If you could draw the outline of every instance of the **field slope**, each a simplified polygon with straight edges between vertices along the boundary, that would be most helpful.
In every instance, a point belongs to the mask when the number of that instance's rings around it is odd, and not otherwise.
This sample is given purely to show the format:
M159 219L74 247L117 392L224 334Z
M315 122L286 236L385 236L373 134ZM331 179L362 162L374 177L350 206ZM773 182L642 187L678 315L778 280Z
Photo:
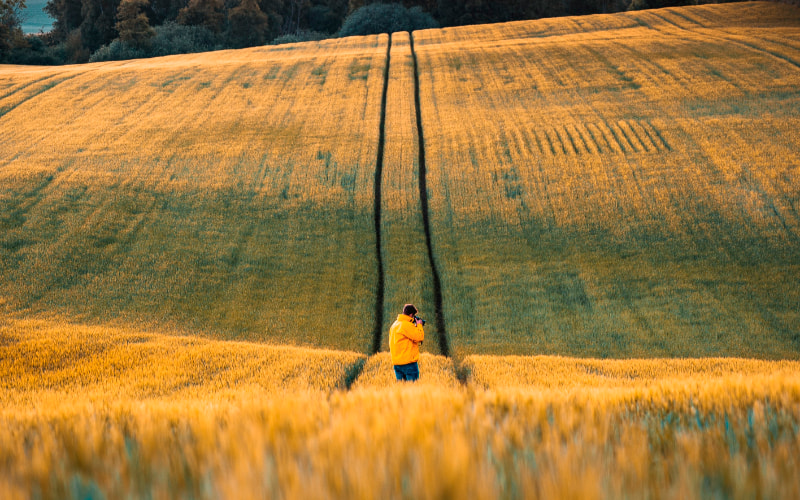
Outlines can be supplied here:
M387 39L386 35L283 48L268 48L61 68L7 67L0 76L0 298L16 309L96 322L113 322L291 344L328 346L366 351L369 345L376 284L372 198ZM354 322L331 320L333 310Z
M800 211L800 9L771 2L691 7L428 31L413 33L420 72L421 105L434 245L442 276L445 314L453 350L459 357L474 353L521 354L538 353L604 357L736 356L797 359L800 346Z
M416 302L431 322L427 349L434 354L548 354L603 357L733 356L796 359L800 350L800 215L800 152L795 131L800 127L800 12L793 6L756 2L466 27L283 46L61 68L3 67L0 87L0 299L14 310L90 322L368 352L387 348L384 333L404 302Z

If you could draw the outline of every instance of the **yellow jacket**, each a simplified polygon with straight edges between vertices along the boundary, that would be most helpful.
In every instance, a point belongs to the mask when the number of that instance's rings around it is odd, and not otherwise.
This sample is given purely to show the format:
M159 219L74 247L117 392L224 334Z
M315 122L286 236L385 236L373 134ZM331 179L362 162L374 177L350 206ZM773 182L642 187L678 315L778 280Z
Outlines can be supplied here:
M424 339L424 333L422 325L415 325L411 316L400 314L397 319L390 328L390 336L389 340L391 356L393 365L404 365L418 361L419 357L419 345Z

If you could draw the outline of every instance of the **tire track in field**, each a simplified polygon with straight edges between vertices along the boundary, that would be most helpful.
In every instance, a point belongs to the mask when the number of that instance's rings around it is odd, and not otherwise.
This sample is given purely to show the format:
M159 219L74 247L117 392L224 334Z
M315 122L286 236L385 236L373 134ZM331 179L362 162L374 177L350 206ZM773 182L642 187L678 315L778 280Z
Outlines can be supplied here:
M735 33L726 30L725 28L715 29L705 25L700 21L691 17L686 13L670 7L666 12L706 30L702 32L685 27L671 20L667 19L666 14L656 16L678 28L692 32L707 38L714 38L724 40L738 45L750 50L764 54L783 61L800 69L800 62L781 53L754 44L742 39ZM750 35L755 40L771 43L792 49L797 51L796 47L778 42L760 36Z
M430 268L432 274L435 316L435 324L438 335L438 345L441 354L446 357L452 357L446 332L443 306L442 289L440 275L433 252L426 178L427 171L425 157L425 145L421 115L420 88L418 61L415 50L413 32L409 38L411 55L413 63L414 83L414 95L418 140L419 190L424 232Z
M725 36L717 32L712 33L705 31L703 32L683 26L674 21L669 19L665 13L657 13L654 11L647 11L654 17L671 26L678 31L685 31L707 39L713 39L726 41L750 51L762 54L800 69L800 62L780 53L769 50L740 39L735 35ZM702 28L710 29L683 14L677 12L673 9L665 9L665 12L672 14L696 25ZM754 36L755 39L760 39Z
M379 352L382 340L383 315L385 296L385 275L382 250L381 229L382 180L385 137L385 130L387 99L389 76L391 44L391 34L389 34L387 43L385 64L384 68L378 140L376 165L374 181L374 212L375 247L377 262L377 275L376 296L372 340L372 344L369 354L373 355ZM358 372L352 376L350 384L357 378Z
M26 95L23 95L21 100L4 106L0 106L0 119L20 106L62 83L77 77L78 73L73 75L59 78L60 75L53 75L27 84L3 96L2 99L11 97L20 92L25 91L29 89L33 90Z
M29 87L53 78L55 78L56 75L51 74L37 79L26 82L16 86L6 87L11 89L6 92L6 93L0 96L0 101L1 101L23 91Z

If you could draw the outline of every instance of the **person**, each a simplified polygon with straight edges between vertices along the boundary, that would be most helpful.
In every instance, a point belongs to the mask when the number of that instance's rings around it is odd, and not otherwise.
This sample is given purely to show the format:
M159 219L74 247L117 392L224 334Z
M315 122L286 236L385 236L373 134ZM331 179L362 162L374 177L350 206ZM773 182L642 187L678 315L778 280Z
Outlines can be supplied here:
M416 381L419 377L418 361L419 357L419 346L424 340L423 320L417 317L418 309L412 304L405 304L402 314L398 315L397 320L391 325L389 338L391 357L397 381Z

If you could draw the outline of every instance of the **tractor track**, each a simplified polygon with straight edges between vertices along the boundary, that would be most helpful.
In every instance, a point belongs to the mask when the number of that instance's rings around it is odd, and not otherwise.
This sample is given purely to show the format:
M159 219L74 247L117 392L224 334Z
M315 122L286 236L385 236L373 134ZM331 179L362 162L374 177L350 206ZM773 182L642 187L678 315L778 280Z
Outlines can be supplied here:
M380 351L382 340L383 316L385 297L385 274L383 258L381 233L382 229L381 224L382 214L381 210L382 198L382 183L385 136L386 109L389 78L389 70L391 62L391 34L389 34L386 51L386 60L384 68L383 82L376 164L374 183L374 206L373 210L374 216L375 246L377 265L377 277L376 296L372 337L372 344L370 350L370 355L374 355Z
M374 182L374 203L373 207L375 238L375 249L377 260L377 280L372 341L368 355L373 356L380 352L383 337L382 333L384 316L385 290L385 273L381 235L382 229L382 180L384 164L386 113L392 40L389 34L386 51L386 61L384 69L377 154ZM444 320L441 280L433 250L430 222L423 128L421 114L419 75L418 65L412 33L409 38L413 64L414 84L414 98L418 141L419 193L427 253L432 276L434 300L434 322L437 332L437 344L441 355L452 358ZM349 390L361 374L367 361L361 360L349 369L344 381L345 389Z
M414 84L414 95L418 141L419 191L425 238L429 263L432 275L434 300L435 324L438 335L438 343L440 354L447 357L451 357L443 310L443 302L441 280L433 250L430 222L428 193L427 188L427 170L425 156L425 145L421 113L420 85L418 61L415 49L413 32L409 36L411 54L413 62Z

